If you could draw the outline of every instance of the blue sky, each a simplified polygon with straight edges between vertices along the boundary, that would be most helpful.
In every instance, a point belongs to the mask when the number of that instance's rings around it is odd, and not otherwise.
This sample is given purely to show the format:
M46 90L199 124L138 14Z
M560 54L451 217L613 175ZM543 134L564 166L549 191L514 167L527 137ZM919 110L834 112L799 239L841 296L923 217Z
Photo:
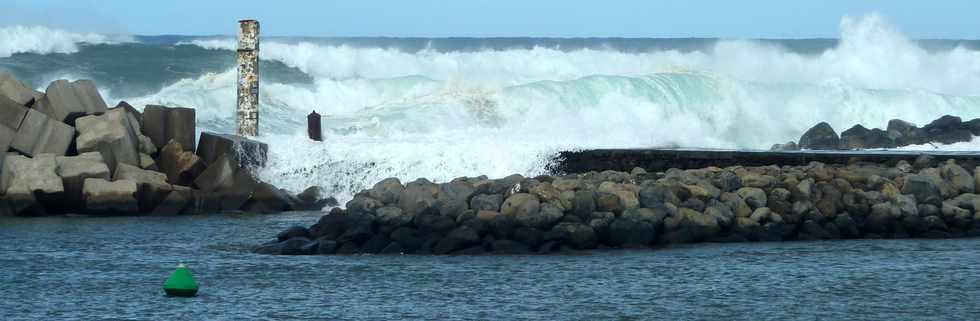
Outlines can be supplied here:
M413 0L280 1L226 0L1 0L0 25L38 24L84 31L147 35L170 34L204 35L236 33L236 19L255 18L262 22L264 35L289 36L410 36L433 37L462 36L609 37L712 37L735 38L791 38L838 37L840 18L845 15L858 16L877 11L911 38L980 39L980 19L975 18L980 9L980 1L958 0L866 0L648 0L588 0L469 0L465 1Z

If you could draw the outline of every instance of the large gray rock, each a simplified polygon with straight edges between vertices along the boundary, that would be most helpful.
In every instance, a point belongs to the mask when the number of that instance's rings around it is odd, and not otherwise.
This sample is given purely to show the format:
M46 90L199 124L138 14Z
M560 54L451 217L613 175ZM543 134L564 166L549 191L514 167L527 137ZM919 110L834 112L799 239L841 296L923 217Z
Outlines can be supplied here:
M246 213L257 213L261 214L285 212L291 209L288 195L281 190L270 184L260 182L255 187L251 197L242 208Z
M10 148L16 133L15 131L3 125L0 125L0 173L3 173L4 164L6 157L7 152ZM6 186L5 182L0 179L0 195L2 195L4 190Z
M540 202L535 195L524 193L518 193L507 198L501 206L501 213L502 215L514 218L519 216L526 217L531 217L538 214L540 207Z
M598 239L594 230L590 226L580 223L564 222L558 224L552 229L552 233L558 235L561 239L565 240L568 244L577 249L592 249L597 247L598 243Z
M139 208L135 196L138 190L136 182L129 180L119 180L111 182L103 179L93 178L88 178L84 180L83 194L87 211L96 214L133 214L137 212Z
M158 148L162 148L172 140L176 141L186 151L195 151L196 117L194 109L190 108L172 107L168 107L153 105L147 105L144 109L142 116L143 120L143 132L153 143Z
M15 131L20 127L21 123L26 116L28 109L22 105L4 96L0 95L0 125L4 126Z
M861 125L855 125L855 126L841 133L840 140L840 149L857 149L880 148L893 148L897 146L894 139L890 138L888 133L880 129L868 129Z
M401 194L405 187L402 184L398 178L387 178L375 184L368 192L370 197L381 201L387 205L391 205L398 204L400 194Z
M41 98L43 94L32 89L20 82L12 75L8 73L0 71L0 96L5 97L13 101L22 106L31 106L36 100Z
M157 206L151 213L152 215L161 216L168 216L184 214L191 212L188 209L195 200L194 193L190 188L175 185L172 190Z
M47 87L45 95L35 104L34 108L42 112L55 120L69 124L73 124L77 118L89 115L98 115L106 112L107 106L105 102L99 93L94 83L90 80L80 80L73 82L69 82L66 80L58 80L53 82Z
M968 193L974 193L976 189L976 182L974 177L966 170L962 167L954 163L949 163L941 167L941 175L949 185L951 188L956 190L957 194Z
M36 110L30 109L21 124L13 141L12 148L28 156L35 156L41 154L65 155L67 152L73 140L75 133L75 128L50 118Z
M90 178L101 179L107 181L111 180L111 173L108 167L103 160L101 154L96 152L91 152L72 157L56 156L57 170L57 175L61 177L65 191L66 206L70 208L80 208L84 206L83 189L85 180Z
M461 213L469 208L469 199L476 190L469 183L458 181L440 184L440 190L437 197L437 202L440 214L455 219Z
M113 158L117 164L126 164L140 166L140 152L139 123L134 124L124 109L114 109L102 115L81 117L76 120L76 127L80 135L76 140L76 148L80 153L96 151L100 151L100 146L108 146L108 151L113 154L104 156Z
M927 204L931 204L940 207L942 206L943 198L941 191L934 180L924 175L908 175L906 179L901 191L902 194L913 195L918 203Z
M654 225L647 221L635 221L630 219L618 218L613 221L609 227L609 242L612 246L635 245L641 246L650 244L656 238L656 231Z
M408 183L399 195L398 205L407 215L415 216L432 207L436 200L439 190L438 186L425 179L421 179Z
M190 186L194 181L205 169L204 163L199 156L190 151L185 150L181 144L174 140L172 140L162 147L159 154L157 162L157 166L161 171L167 175L168 181L172 184L186 186Z
M223 155L211 163L195 180L194 185L203 192L209 192L229 188L233 182L232 179L237 169L232 165L232 163L229 155Z
M200 138L197 150L197 155L201 157L207 165L213 164L217 159L223 155L229 155L231 160L239 167L261 167L265 166L267 159L268 146L264 143L248 139L240 136L219 134L208 132L202 132Z
M799 141L799 147L803 149L820 150L833 150L838 149L840 142L840 138L831 126L825 122L821 122L810 129L802 135Z
M720 231L720 227L716 218L708 214L703 213L686 208L679 208L676 214L671 215L665 219L665 227L667 240L672 243L683 243L704 240L716 235Z

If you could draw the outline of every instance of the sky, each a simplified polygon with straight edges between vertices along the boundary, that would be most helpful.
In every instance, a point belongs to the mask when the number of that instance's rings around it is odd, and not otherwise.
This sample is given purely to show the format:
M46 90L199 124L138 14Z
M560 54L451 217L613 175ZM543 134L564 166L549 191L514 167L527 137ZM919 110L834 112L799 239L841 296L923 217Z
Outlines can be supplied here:
M411 37L709 37L734 38L838 38L840 18L877 12L912 38L980 39L980 1L972 0L678 0L430 0L298 0L294 1L214 0L0 0L0 25L40 25L80 31L138 35L234 35L237 31L237 20L247 18L260 20L264 36L313 36L336 37L370 36Z

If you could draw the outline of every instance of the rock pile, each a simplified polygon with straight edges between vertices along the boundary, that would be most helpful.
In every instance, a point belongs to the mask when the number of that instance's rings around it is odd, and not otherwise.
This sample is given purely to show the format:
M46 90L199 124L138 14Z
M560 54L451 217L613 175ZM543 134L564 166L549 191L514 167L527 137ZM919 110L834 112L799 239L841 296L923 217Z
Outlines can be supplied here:
M975 164L940 163L924 155L913 164L903 161L887 165L866 163L833 166L815 162L805 166L784 166L709 168L648 173L638 168L629 173L609 171L563 176L524 177L515 175L500 179L462 178L438 185L422 178L405 184L394 178L387 179L356 195L343 209L336 208L309 227L296 226L280 233L275 241L256 247L257 253L294 255L371 253L458 254L496 253L501 254L543 253L602 248L645 247L682 243L811 240L854 238L942 238L980 235L980 195L976 195L980 171Z
M147 106L142 114L124 101L109 109L92 81L84 80L69 82L61 79L49 85L45 93L35 92L9 75L0 72L0 174L0 215L32 216L67 213L136 215L141 214L171 215L236 211L273 213L291 210L321 209L330 201L322 197L318 188L309 189L298 197L255 178L254 169L264 166L268 147L263 143L236 136L202 132L199 144L195 142L196 122L194 109Z
M876 128L870 129L858 124L843 132L839 135L829 124L822 122L805 132L799 140L799 144L792 142L774 145L771 150L797 150L801 149L820 150L844 150L894 148L903 146L933 143L948 144L971 141L974 136L980 136L980 118L965 122L959 117L946 115L920 128L914 124L898 119L892 119L884 130Z

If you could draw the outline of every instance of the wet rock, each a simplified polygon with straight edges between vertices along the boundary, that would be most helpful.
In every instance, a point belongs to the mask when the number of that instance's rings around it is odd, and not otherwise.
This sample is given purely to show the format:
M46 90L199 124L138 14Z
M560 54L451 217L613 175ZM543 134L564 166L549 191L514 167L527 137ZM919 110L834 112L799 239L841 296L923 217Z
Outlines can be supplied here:
M111 182L103 179L93 178L86 178L83 183L83 197L86 205L85 207L87 211L97 214L133 214L138 212L139 208L135 196L138 190L136 182L128 180L119 180Z
M435 254L445 254L474 245L480 242L480 236L473 230L466 226L462 226L453 230L434 247L433 252Z
M679 208L678 212L674 215L670 216L665 219L664 225L667 232L665 236L666 240L671 243L685 243L703 240L714 236L721 230L716 219L710 215L702 213L686 208Z
M590 226L580 223L568 223L566 222L558 224L551 230L555 232L570 245L577 249L593 249L599 244L594 230Z
M295 237L305 237L303 238L309 237L308 231L305 227L301 226L291 226L277 235L277 239L281 242Z
M430 208L434 205L439 191L438 185L434 184L427 180L423 179L419 179L407 184L400 194L399 199L399 207L406 213L413 216L417 215Z
M651 244L656 236L656 231L653 224L648 221L635 221L628 219L620 218L613 220L609 227L609 244L613 246L636 245L642 246Z
M250 199L240 208L247 213L255 213L264 214L279 213L291 210L290 200L288 194L274 186L270 184L262 182L258 182L254 189Z
M405 187L402 184L398 178L387 178L377 183L368 191L368 195L375 199L382 201L386 205L398 204L400 196Z
M392 255L397 254L402 254L406 252L402 245L397 242L390 242L388 245L383 248L380 252L380 254Z
M357 215L363 214L370 215L374 215L377 209L384 207L384 205L381 201L365 196L360 195L355 197L346 203L346 207L349 213Z
M836 150L840 145L840 138L831 126L825 122L821 122L804 133L799 140L799 147L803 149L818 150Z
M968 129L963 128L961 118L953 116L945 115L922 128L926 137L925 142L936 142L944 144L951 144L961 142L968 142L972 140L973 136L972 132Z
M527 219L531 218L537 215L541 208L539 200L533 195L525 193L518 193L507 198L501 206L501 214L507 216L515 218L520 217Z
M166 174L168 183L184 186L191 186L196 178L207 168L201 158L191 151L187 151L177 140L172 140L161 147L159 154L157 163L160 171Z
M749 187L738 189L737 193L744 201L754 209L766 207L768 202L768 198L764 190L759 188Z
M575 196L573 200L573 213L580 218L585 218L592 214L591 213L596 211L597 207L595 199L596 197L595 192L591 191L576 191Z
M228 155L230 159L236 167L240 167L257 168L264 167L267 161L268 146L264 143L242 137L242 136L218 134L210 132L202 132L200 136L199 142L197 150L197 155L209 166L215 163L218 159L224 155Z
M495 254L512 255L523 255L530 254L531 252L527 245L519 242L508 240L497 240L492 242L490 247Z
M500 194L480 194L472 197L470 201L470 208L479 211L500 211L500 206L503 202L503 196Z
M796 151L800 150L800 148L795 142L791 141L789 141L789 142L781 144L775 144L769 149L772 151Z
M329 206L338 206L337 200L331 197L325 197L322 189L318 186L311 186L296 196L296 199L292 202L291 207L293 210L300 211L317 211Z
M951 188L955 190L957 194L968 193L974 193L976 188L976 181L974 177L962 167L954 163L949 163L941 167L941 175L950 186Z
M869 130L861 125L855 125L855 126L841 133L840 149L863 149L886 148L893 148L898 146L893 139L889 137L888 133L877 128Z
M400 208L391 206L386 207L382 207L376 210L376 215L379 225L397 227L406 226L410 224L414 218L413 216L405 214Z
M923 175L908 175L906 179L901 191L902 194L909 194L914 196L917 202L927 204L931 204L937 206L942 206L943 197L939 188L936 184L935 181Z
M450 217L454 219L461 213L469 208L469 203L470 197L474 194L475 190L469 183L463 182L450 182L452 183L441 184L437 199L438 208L441 215Z

